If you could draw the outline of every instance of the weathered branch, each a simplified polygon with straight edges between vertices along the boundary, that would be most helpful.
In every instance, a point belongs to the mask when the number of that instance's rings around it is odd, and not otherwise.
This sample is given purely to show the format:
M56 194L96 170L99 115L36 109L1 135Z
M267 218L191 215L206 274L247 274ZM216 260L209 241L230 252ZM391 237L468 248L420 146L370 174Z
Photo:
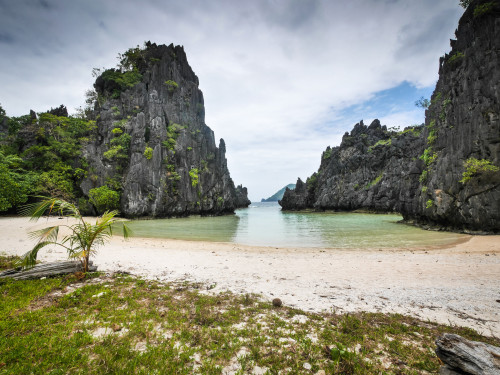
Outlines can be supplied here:
M83 272L82 262L78 261L68 261L64 262L59 262L40 264L28 270L14 269L7 270L0 273L0 278L10 278L17 280L35 279L37 278L54 276L64 274L79 272ZM89 271L96 271L98 266L91 266L92 262L90 260L89 265Z

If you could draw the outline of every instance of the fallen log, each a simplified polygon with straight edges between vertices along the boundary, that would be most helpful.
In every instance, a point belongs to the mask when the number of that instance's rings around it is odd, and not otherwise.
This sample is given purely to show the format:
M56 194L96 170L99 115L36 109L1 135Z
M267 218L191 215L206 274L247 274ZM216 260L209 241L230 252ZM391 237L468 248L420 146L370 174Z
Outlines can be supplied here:
M59 262L39 264L28 270L23 270L19 268L7 270L0 273L0 278L10 278L16 280L20 280L35 279L44 277L48 277L71 273L79 272L83 271L82 263L79 261L68 261L64 262ZM97 270L97 266L93 266L91 261L89 261L89 271L93 272Z
M496 375L500 374L500 347L465 339L458 335L446 333L436 340L436 353L445 365L440 370L440 374L445 375L452 375L456 374L467 375Z

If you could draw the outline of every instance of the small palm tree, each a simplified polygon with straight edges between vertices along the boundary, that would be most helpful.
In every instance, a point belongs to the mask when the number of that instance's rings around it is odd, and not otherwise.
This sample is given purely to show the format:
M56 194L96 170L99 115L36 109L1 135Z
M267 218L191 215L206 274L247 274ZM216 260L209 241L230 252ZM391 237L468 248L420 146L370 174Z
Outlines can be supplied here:
M34 248L22 256L17 265L27 269L32 268L36 263L36 259L39 251L46 246L51 245L63 246L67 251L69 258L76 258L81 260L84 272L88 272L89 262L90 257L96 254L97 247L104 244L112 235L112 224L117 221L114 217L118 214L118 211L107 211L100 217L96 221L95 226L83 220L78 208L73 204L61 199L41 197L43 200L37 203L25 206L21 213L23 215L30 216L32 220L36 221L46 213L48 217L53 213L63 216L67 216L77 220L77 224L67 225L58 225L31 232L30 237L39 239ZM62 226L69 229L69 234L65 235L60 241L58 240L59 230ZM124 223L123 223L123 234L124 238L129 238L130 232Z

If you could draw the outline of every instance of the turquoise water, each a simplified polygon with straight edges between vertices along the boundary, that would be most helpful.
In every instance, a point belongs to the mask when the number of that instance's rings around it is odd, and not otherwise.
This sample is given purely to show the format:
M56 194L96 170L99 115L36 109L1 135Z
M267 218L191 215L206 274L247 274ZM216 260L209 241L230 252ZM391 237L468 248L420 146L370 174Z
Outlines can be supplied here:
M275 203L253 203L249 208L237 210L235 215L216 217L204 217L194 216L185 218L150 220L137 220L129 222L128 226L136 237L164 238L237 243L251 245L285 247L367 248L391 248L447 245L462 239L464 235L453 233L426 231L415 227L396 223L403 218L398 215L388 215L353 213L324 213L282 212L280 206Z

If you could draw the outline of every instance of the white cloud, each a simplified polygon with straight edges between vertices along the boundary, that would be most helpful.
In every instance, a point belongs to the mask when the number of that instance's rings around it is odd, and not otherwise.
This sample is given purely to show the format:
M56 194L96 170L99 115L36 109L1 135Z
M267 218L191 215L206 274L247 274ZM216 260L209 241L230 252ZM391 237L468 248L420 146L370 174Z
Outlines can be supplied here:
M376 93L407 81L418 87L432 86L437 79L438 57L445 53L462 10L457 1L353 0L347 2L283 0L265 1L149 1L140 3L129 1L46 1L48 6L33 7L32 2L18 0L12 3L0 0L0 102L9 114L24 114L31 108L40 111L64 103L71 109L83 104L83 92L92 85L91 67L114 66L118 53L147 40L184 45L191 66L200 79L200 88L204 91L207 124L226 141L229 168L236 184L247 185L252 199L265 197L299 177L305 178L318 168L321 154L327 145L337 145L345 131L349 131L354 124L339 116L342 109L366 101ZM413 124L418 112L396 109L381 121ZM358 121L366 116L361 109Z

